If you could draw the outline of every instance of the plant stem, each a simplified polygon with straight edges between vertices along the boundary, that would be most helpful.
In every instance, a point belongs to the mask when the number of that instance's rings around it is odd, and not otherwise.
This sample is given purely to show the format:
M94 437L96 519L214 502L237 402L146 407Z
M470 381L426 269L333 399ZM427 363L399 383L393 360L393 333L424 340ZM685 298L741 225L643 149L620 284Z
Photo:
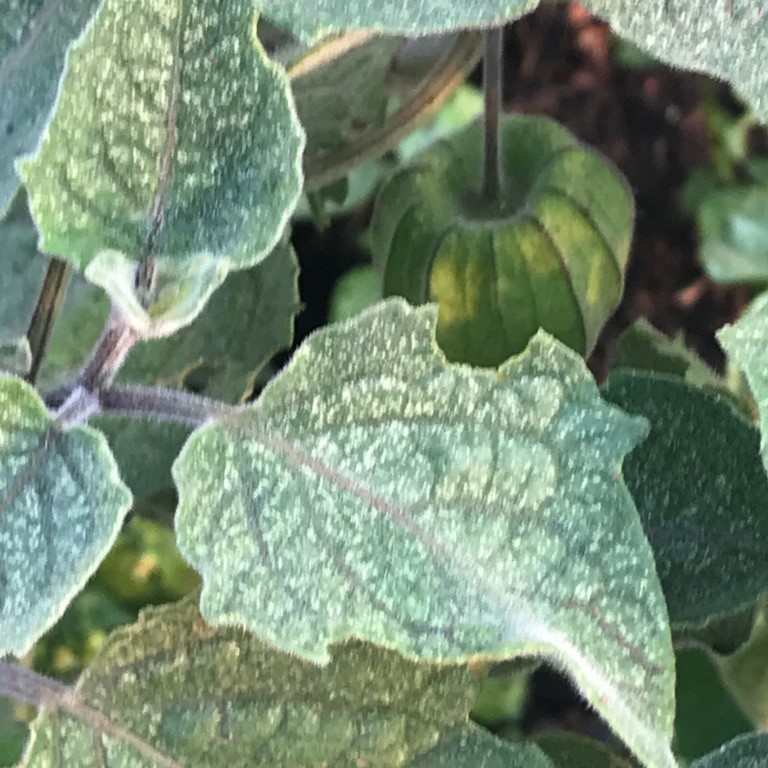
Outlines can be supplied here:
M99 392L100 412L137 418L150 418L155 421L168 421L198 426L211 418L236 411L236 406L180 390L138 385L120 385L107 388Z
M5 661L0 661L0 695L38 707L54 704L60 700L70 691L69 687L17 664Z
M503 44L503 28L491 28L485 32L485 52L483 68L484 98L484 169L482 193L486 202L494 203L500 201L501 185L500 171L501 163L500 128L502 109L502 66Z
M32 358L30 369L26 377L27 381L31 384L35 383L54 324L67 292L71 277L72 271L71 265L66 262L53 258L49 264L27 332Z
M90 392L97 392L110 385L119 371L133 345L138 341L138 333L127 324L123 318L113 311L102 336L80 376L77 383Z

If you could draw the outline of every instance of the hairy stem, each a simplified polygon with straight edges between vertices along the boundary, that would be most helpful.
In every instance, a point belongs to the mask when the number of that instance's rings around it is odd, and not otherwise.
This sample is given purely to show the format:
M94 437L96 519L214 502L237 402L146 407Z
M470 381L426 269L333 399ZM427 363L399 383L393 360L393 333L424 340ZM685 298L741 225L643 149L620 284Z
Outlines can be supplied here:
M113 311L102 336L78 380L78 384L90 392L98 392L110 385L119 371L133 345L138 341L138 333L126 323L124 319Z
M72 273L72 266L66 262L53 258L49 264L27 332L32 358L31 366L26 378L29 383L34 384L38 374L53 327L66 295Z
M193 426L198 426L211 418L233 412L237 407L225 403L184 391L157 387L137 385L120 385L107 388L99 392L100 412L117 415L187 424Z
M37 707L54 704L63 698L70 691L69 687L50 678L46 677L15 663L0 660L0 695Z
M483 67L484 99L484 168L482 193L485 200L491 203L499 201L501 190L500 168L501 164L500 129L502 110L502 78L503 28L493 28L485 32L485 51Z

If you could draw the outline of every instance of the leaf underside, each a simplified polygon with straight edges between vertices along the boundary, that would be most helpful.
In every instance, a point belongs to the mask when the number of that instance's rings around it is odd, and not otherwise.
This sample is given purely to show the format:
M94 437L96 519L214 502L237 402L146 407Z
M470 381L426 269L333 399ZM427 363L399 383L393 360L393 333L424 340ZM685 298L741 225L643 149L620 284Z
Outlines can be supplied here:
M412 309L395 299L311 338L254 406L194 433L173 468L181 499L176 520L180 551L203 576L202 614L213 623L246 625L280 648L325 662L329 643L354 635L394 647L409 656L430 659L500 658L528 654L549 657L574 677L590 701L649 766L673 766L667 746L672 720L672 654L664 603L649 548L627 490L617 478L620 459L645 432L642 424L603 404L581 359L542 333L526 353L496 374L447 365L434 345L434 309Z
M768 734L751 734L739 737L725 745L718 750L692 763L691 768L764 768L768 760Z
M82 768L182 768L345 768L358 765L373 768L458 768L465 765L482 765L488 768L551 768L551 764L535 746L506 744L468 723L467 717L478 685L467 668L419 664L402 658L399 654L356 641L335 647L329 665L323 668L271 649L252 634L239 629L210 629L200 618L193 600L144 612L136 625L117 630L82 676L76 688L75 703L41 715L35 725L33 741L24 766L42 768L53 761Z
M120 479L116 465L103 436L86 426L63 430L57 426L32 388L17 378L0 375L0 656L9 653L21 655L60 617L72 597L78 593L109 549L131 504L131 495Z

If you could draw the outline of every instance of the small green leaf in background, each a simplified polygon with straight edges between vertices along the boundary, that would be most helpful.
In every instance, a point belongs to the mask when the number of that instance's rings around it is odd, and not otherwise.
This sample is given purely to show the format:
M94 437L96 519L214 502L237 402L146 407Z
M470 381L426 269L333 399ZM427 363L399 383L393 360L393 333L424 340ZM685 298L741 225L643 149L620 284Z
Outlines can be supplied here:
M768 734L751 734L737 738L713 752L692 764L690 768L766 768L768 764Z
M469 765L505 768L550 768L536 746L507 745L468 723L467 717L478 683L467 668L414 663L394 652L358 642L335 646L325 669L270 648L252 634L239 629L211 629L199 618L194 599L143 612L137 624L116 631L79 680L73 703L58 712L43 712L34 725L34 738L24 766L41 768L57 758L61 765L93 768L103 764L118 768L183 765L190 768L274 768L278 766L310 768L346 768L351 765L378 768L458 768Z
M197 430L187 443L173 470L180 496L176 525L180 551L203 576L202 612L207 621L248 626L277 647L325 662L329 643L352 635L395 647L411 657L449 660L543 656L569 672L590 702L651 768L672 767L673 659L665 607L648 543L619 472L621 458L645 433L644 423L604 404L581 358L543 333L535 337L526 353L495 372L447 365L434 344L435 308L413 309L393 299L310 338L253 406Z
M674 748L677 755L687 762L705 755L736 736L751 731L752 727L724 686L714 655L700 648L684 648L677 653L676 668L676 708Z
M621 371L612 374L603 390L604 396L627 412L645 417L651 424L650 436L625 459L623 472L653 550L674 633L685 635L756 603L761 594L768 590L768 478L760 460L759 433L726 399L669 376L645 372Z
M100 0L67 0L63 2L48 0L0 0L0 218L4 214L20 184L14 168L14 159L35 149L49 119L49 114L54 104L67 49L71 42L79 36L99 5Z
M768 607L764 602L757 611L751 635L747 643L730 656L718 657L718 666L727 687L744 712L750 719L757 730L764 731L768 730Z
M765 437L768 432L768 293L762 293L752 304L742 317L736 323L723 327L716 335L727 354L729 361L734 364L743 372L752 391L760 417L761 439L761 449L764 465L768 468L768 442Z
M150 255L162 262L195 258L224 259L237 269L257 264L274 248L299 196L301 185L300 159L304 141L291 99L287 77L250 38L252 4L247 0L106 0L102 11L83 39L71 50L55 116L37 153L19 165L29 191L33 215L41 233L41 249L85 269L102 251L117 251L133 262ZM237 250L244 240L251 247Z
M102 435L89 427L62 428L56 424L34 390L19 379L0 375L0 656L9 653L21 655L59 618L74 595L78 593L113 543L131 503L131 495L119 477L117 466Z
M751 186L743 188L715 190L706 196L697 210L697 216L701 239L700 256L707 273L713 280L724 283L745 282L768 283L768 187Z
M328 318L330 322L334 322L347 319L358 314L381 299L381 278L373 266L363 266L354 268L343 275L337 282L332 292Z
M479 187L482 176L482 125L477 123L419 155L385 184L377 198L370 235L375 262L383 275L384 295L401 295L416 304L434 300L439 306L437 341L450 360L491 367L522 351L540 326L584 356L591 351L603 326L621 300L635 208L626 182L611 164L581 144L558 123L543 117L509 116L502 125L502 200L482 201Z
M26 337L22 337L8 340L0 338L0 372L5 372L14 374L19 376L23 376L29 371L32 361L32 357L29 343Z
M633 763L609 750L606 746L588 737L574 733L558 731L545 731L535 736L534 741L547 755L558 768L632 768Z

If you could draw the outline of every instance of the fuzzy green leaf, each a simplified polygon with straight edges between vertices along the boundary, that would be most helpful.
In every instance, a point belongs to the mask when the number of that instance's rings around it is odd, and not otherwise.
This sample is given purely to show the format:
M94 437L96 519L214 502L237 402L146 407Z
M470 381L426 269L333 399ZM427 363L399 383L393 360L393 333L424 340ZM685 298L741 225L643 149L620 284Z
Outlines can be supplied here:
M368 0L258 0L258 6L270 20L289 29L294 34L307 42L331 33L356 28L369 28L414 35L421 35L482 26L517 18L532 10L539 4L539 0L474 0L470 2L458 3L447 0L386 0L375 4Z
M619 472L621 458L644 435L644 424L603 403L582 360L545 334L537 335L527 352L495 373L447 365L434 344L435 308L414 309L394 299L311 338L253 406L193 433L173 469L180 496L176 522L180 551L203 576L202 612L208 621L249 626L276 646L324 662L328 643L350 636L363 637L424 659L502 658L532 654L552 659L572 675L592 704L650 767L673 766L668 744L672 723L672 653L665 608L649 547Z
M14 165L15 159L35 148L49 120L49 114L56 99L58 85L68 47L82 32L99 5L100 0L23 0L0 0L0 217L6 211L19 184Z
M24 766L42 768L57 758L62 765L95 768L106 765L116 768L344 768L355 766L375 768L461 768L470 764L491 768L547 768L551 765L535 746L506 745L467 723L467 716L478 685L467 668L416 664L393 652L357 642L336 646L326 669L273 650L255 636L240 629L213 630L200 620L193 600L144 612L135 625L116 631L79 681L73 702L57 713L44 712L34 727L34 740Z
M102 435L87 427L63 428L55 422L33 389L21 380L0 375L0 656L10 652L21 656L60 617L70 600L83 586L113 543L131 503L131 495L119 477L117 466Z
M604 397L630 413L646 417L652 426L649 437L624 460L624 475L654 552L673 630L683 633L753 605L768 588L768 480L760 459L759 433L725 398L689 385L673 377L650 373L625 371L613 374L603 391Z
M768 763L768 734L751 734L739 737L725 745L718 750L692 763L691 768L764 768Z
M761 438L761 449L764 465L768 467L768 293L763 293L753 303L748 310L736 323L723 327L716 335L731 361L743 371L754 396L760 416Z
M29 371L32 361L31 351L27 337L17 337L19 338L5 339L0 338L0 372L6 372L15 374L23 377Z
M113 250L136 262L148 255L168 260L207 256L216 259L231 259L236 268L256 264L273 249L296 202L301 188L300 158L303 141L285 75L251 39L252 2L245 0L106 0L102 12L82 40L72 48L55 115L37 155L20 163L20 172L29 189L33 214L41 233L41 249L84 268L102 251ZM246 239L251 247L235 254L236 247Z
M679 67L700 71L728 80L746 97L763 119L768 119L768 72L762 63L768 58L768 14L759 0L714 3L708 0L584 0L584 6L610 23L617 32L657 58ZM268 17L308 41L328 33L354 28L370 28L414 34L436 33L459 28L488 26L518 18L539 5L538 0L473 0L469 2L453 2L449 0L385 0L381 2L366 0L259 0L259 5Z

